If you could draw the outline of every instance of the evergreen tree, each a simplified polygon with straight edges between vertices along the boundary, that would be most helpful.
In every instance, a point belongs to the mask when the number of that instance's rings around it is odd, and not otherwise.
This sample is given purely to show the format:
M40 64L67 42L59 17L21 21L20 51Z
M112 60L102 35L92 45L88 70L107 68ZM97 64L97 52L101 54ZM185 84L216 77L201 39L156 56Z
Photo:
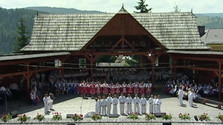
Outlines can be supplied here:
M28 44L29 37L28 35L27 28L25 24L25 21L23 15L22 15L20 19L19 24L17 27L17 33L16 42L14 48L14 52L19 52L20 50L21 49Z
M147 0L141 0L139 1L137 6L135 6L136 10L139 10L141 14L142 13L147 13L151 11L153 9L151 8L147 8L148 6L148 4L145 4L145 1Z
M177 13L181 11L178 5L175 5L174 8L174 12Z

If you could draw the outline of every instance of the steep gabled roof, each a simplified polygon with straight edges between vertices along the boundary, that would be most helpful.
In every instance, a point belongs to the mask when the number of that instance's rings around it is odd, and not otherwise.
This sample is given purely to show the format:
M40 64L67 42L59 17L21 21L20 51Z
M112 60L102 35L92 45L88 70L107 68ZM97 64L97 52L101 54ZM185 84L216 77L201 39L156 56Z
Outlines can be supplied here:
M195 17L192 13L187 12L183 12L179 13L169 12L171 13L149 13L143 14L145 13L140 13L132 14L141 25L145 27L160 43L168 49L173 50L195 50L199 49L200 50L205 49L209 49L209 47L201 41L198 31L197 25Z
M63 15L41 14L35 17L35 18L31 41L28 45L23 48L22 51L76 51L80 50L83 46L91 40L98 31L106 25L115 14L71 14ZM209 49L205 44L201 42L198 31L196 23L195 16L191 13L174 13L146 13L145 14L137 13L131 14L137 21L165 47L168 49L179 50L194 50L198 49L200 50L205 49Z
M201 38L204 43L209 44L223 44L223 29L208 29L206 34Z
M79 50L98 32L111 18L114 14L69 14L65 15L45 14L39 14L36 18L35 16L33 29L30 43L21 50L28 51L75 51Z

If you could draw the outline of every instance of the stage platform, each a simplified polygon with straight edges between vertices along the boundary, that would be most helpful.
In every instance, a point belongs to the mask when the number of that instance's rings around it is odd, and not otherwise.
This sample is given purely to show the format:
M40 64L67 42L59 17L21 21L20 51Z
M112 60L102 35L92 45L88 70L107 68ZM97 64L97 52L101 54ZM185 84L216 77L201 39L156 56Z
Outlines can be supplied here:
M196 102L197 108L195 108L189 107L188 101L184 100L186 107L182 107L178 106L178 99L175 97L165 96L161 97L163 102L161 107L161 111L173 115L173 119L170 121L166 121L161 118L157 118L156 120L148 121L145 120L145 116L139 116L140 120L131 120L127 119L127 116L120 116L119 118L115 118L103 117L102 120L98 121L94 121L90 118L85 118L79 123L71 123L72 124L87 124L96 125L100 124L103 125L108 124L112 125L115 121L115 124L119 124L121 125L126 124L133 125L137 124L141 125L148 124L153 124L162 125L164 121L165 122L171 122L176 125L180 123L185 124L197 124L197 123L201 124L210 123L208 122L201 123L192 119L188 121L186 120L180 120L178 117L179 113L190 113L190 114L192 118L196 115L200 115L203 113L208 113L209 116L211 120L210 122L215 122L211 124L217 124L222 122L215 117L220 113L223 114L223 113L222 109L220 109L210 106L204 105ZM70 97L66 100L56 103L53 108L56 110L44 117L46 118L46 124L69 124L73 121L69 119L65 118L67 114L76 114L74 113L86 115L89 112L94 112L95 110L95 100L90 98L86 100L81 98L82 97L77 97L69 95L65 95L63 96L68 96ZM19 113L21 114L25 113L32 118L33 118L39 113L43 114L44 110L43 108L43 104L39 104L38 106L22 106L17 108ZM53 112L59 112L62 114L63 120L58 122L55 122L51 120ZM31 120L31 124L40 124L38 123L40 122ZM13 119L14 123L19 123L18 121L14 120ZM119 112L119 106L118 104L118 114ZM45 122L41 122L42 125ZM147 111L148 113L148 109L147 107ZM188 122L186 123L183 122Z

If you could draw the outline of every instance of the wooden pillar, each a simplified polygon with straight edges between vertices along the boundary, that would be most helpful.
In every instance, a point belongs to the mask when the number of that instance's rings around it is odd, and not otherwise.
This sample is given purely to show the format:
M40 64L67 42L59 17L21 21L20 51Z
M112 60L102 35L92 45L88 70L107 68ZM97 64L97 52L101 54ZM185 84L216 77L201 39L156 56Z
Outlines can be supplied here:
M91 81L93 78L93 60L91 55L90 65L90 69L91 75L90 74L91 77Z
M155 63L158 58L160 55L155 53L151 53L153 52L149 53L147 54L149 55L147 55L151 63L152 67L152 84L155 84Z
M98 55L96 55L92 54L91 57L91 81L93 78L93 74L95 70L96 66L96 62Z
M152 62L152 84L155 84L155 62L156 61Z
M175 67L177 64L177 59L176 58L172 58L173 62L173 68L174 66L173 71L173 77L176 78L177 68Z
M221 101L222 99L222 93L221 95L222 89L222 76L221 78L222 70L222 62L220 61L218 61L219 65L218 78L218 100Z
M30 78L31 74L30 73L30 67L28 62L26 65L27 74L26 72L26 82L27 80L26 84L26 88L27 98L29 98L30 88Z
M64 78L64 62L62 60L61 64L62 62L62 68L60 69L62 77Z
M90 69L90 76L92 80L93 77L93 71L95 67L95 63L98 56L99 55L95 55L92 53L90 54L86 54L85 56L88 60L90 63L90 67L89 65Z
M65 65L64 67L66 61L70 56L71 55L66 55L65 57L61 59L62 66L61 71L61 73L64 79L64 69Z

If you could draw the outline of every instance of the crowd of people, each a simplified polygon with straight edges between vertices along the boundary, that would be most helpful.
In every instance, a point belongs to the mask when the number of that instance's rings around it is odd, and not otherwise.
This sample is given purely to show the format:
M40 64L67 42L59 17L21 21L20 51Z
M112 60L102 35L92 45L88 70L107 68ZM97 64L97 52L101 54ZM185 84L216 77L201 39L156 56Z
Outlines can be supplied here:
M133 80L142 81L147 81L149 80L151 75L149 75L149 73L145 70L137 71L139 70L133 69L107 69L109 70L106 69L102 70L97 70L94 74L93 72L93 77L102 77L106 78L107 81L135 81Z
M68 82L65 80L57 80L59 81L55 82L54 86L56 89L56 94L81 94L83 98L84 97L89 96L94 97L102 94L107 96L108 94L108 93L119 95L122 93L125 94L138 94L142 95L143 94L147 96L151 94L152 88L152 83L148 82L149 83L141 82L129 82L128 84L124 82L121 85L119 82L115 83L107 83L105 80L103 83L99 82L90 82L84 81L80 82L73 80L69 80L69 82Z
M183 99L188 99L189 104L192 108L194 106L193 101L194 100L195 100L199 97L204 96L208 96L217 95L218 91L218 84L213 81L212 82L207 84L208 83L203 84L199 83L200 84L195 83L194 80L189 80L188 76L184 74L181 75L181 76L174 79L169 79L166 83L165 88L165 92L174 96L178 96L179 98L179 105L181 106L185 105L183 103Z
M218 91L218 84L214 82L201 84L201 83L198 84L193 81L189 80L187 76L185 74L183 77L171 80L170 78L166 83L165 88L166 93L173 94L171 95L176 95L180 85L181 87L182 85L182 88L185 92L186 95L189 91L189 90L193 90L196 94L198 96L208 96L217 95Z
M99 114L103 116L117 115L119 114L122 115L128 115L133 113L138 114L146 114L147 112L147 109L148 107L149 111L148 112L151 113L158 114L156 113L161 113L161 108L162 100L161 100L159 95L157 95L154 96L154 98L152 94L148 100L146 99L144 94L141 95L141 98L138 97L138 94L135 94L133 99L131 95L132 94L128 94L127 98L123 93L118 97L115 93L112 97L111 93L109 93L107 99L105 95L101 96L98 96L97 100L96 98L95 110L96 114ZM118 103L120 107L120 112L117 111ZM150 105L147 107L147 103Z
M19 93L19 89L17 84L15 83L13 83L8 86L10 87L4 86L0 86L0 103L4 103L3 102L6 96L8 99L14 98L12 99L16 99L18 97Z

